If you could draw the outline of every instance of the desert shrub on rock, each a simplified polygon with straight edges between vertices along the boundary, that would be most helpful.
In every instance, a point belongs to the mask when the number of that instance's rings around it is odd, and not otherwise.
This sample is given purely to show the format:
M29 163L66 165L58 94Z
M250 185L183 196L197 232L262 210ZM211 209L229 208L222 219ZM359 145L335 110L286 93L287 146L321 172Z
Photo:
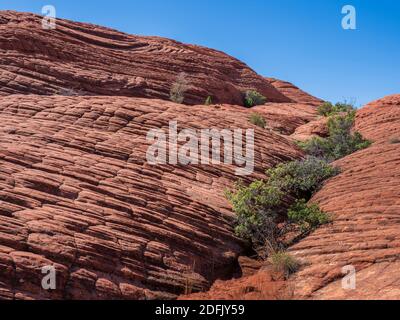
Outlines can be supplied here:
M258 105L262 105L266 103L267 99L261 94L258 92L254 90L247 90L244 97L244 103L245 107L250 108Z
M250 115L250 120L249 118L250 123L251 123L259 127L264 129L265 128L267 124L265 119L259 114L255 113L254 113Z
M354 105L350 103L346 102L339 102L334 105L330 102L324 102L317 110L319 115L327 117L337 114L347 112L351 112L355 110Z
M305 197L310 198L313 192L319 189L321 185L325 180L339 174L339 169L331 166L326 161L313 157L309 157L303 160L289 162L280 164L272 169L267 170L268 181L269 185L276 187L284 192L297 197Z
M213 104L213 101L211 96L208 96L205 101L205 105L207 105L208 106Z
M307 158L307 159L281 164L267 171L267 179L256 181L247 186L242 183L237 183L233 191L227 191L226 195L231 204L236 215L235 222L235 234L239 237L245 240L250 241L254 249L262 259L270 254L283 249L283 245L279 240L284 233L286 229L278 226L279 221L282 222L282 218L288 215L285 202L289 198L302 199L304 198L309 199L313 193L319 188L323 181L337 174L339 171L322 160L314 158ZM300 212L305 217L302 219L295 219L294 213L291 222L298 224L302 227L309 224L311 227L315 227L315 219L320 218L322 224L322 213L317 214L314 207L306 208ZM299 207L294 207L293 210Z
M187 91L189 87L189 83L184 72L183 72L178 75L178 76L175 81L172 85L170 91L170 100L174 102L179 104L183 103L185 98L185 94Z
M272 266L275 272L282 272L287 277L296 272L297 272L300 267L300 263L298 260L288 253L283 251L278 251L280 252L275 252L270 255L269 259L268 259Z
M233 210L236 214L235 225L235 234L240 237L251 242L255 249L262 247L268 242L275 247L278 229L275 221L279 213L279 207L283 193L279 188L271 186L263 180L252 182L248 187L240 183L237 184L234 191L227 191L226 195L232 204Z
M299 225L304 233L305 232L314 229L317 227L330 222L330 218L328 214L320 210L319 206L316 204L307 204L307 202L304 198L296 201L296 203L291 206L288 211L288 215L289 221Z
M351 132L354 125L355 117L355 112L351 111L344 115L339 115L331 116L328 121L328 129L329 133L328 138L314 137L305 142L299 142L298 144L308 155L326 160L326 161L331 162L344 157L362 149L369 147L372 143L368 140L364 139L362 135L358 132Z

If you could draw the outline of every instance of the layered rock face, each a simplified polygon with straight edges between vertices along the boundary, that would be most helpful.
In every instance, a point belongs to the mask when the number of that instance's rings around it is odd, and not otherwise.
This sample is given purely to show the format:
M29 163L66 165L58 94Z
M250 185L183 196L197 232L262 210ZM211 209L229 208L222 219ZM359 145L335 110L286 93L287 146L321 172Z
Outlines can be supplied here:
M264 130L250 124L248 120L250 111L238 106L197 106L187 107L160 100L114 97L49 97L14 95L0 99L0 173L0 297L8 299L103 299L107 298L134 299L172 298L184 292L189 285L192 291L207 289L214 279L230 275L238 256L243 250L241 242L235 238L230 225L232 214L224 195L224 190L238 180L233 165L186 166L172 165L150 166L146 160L146 152L150 143L145 139L149 130L155 128L168 129L169 121L177 121L179 130L186 128L251 128L255 130L255 177L261 175L264 169L277 163L301 157L301 153L290 140L272 131ZM41 267L55 266L57 273L57 290L46 291L41 288Z
M275 88L287 97L294 101L294 102L311 105L317 107L321 105L324 101L305 92L296 86L289 82L276 79L272 78L266 78Z
M247 182L263 176L264 170L279 163L304 157L293 141L324 134L325 119L318 120L316 108L322 101L305 93L290 83L261 77L241 62L218 51L155 37L137 37L93 25L57 20L57 30L42 30L40 16L4 11L0 13L0 206L0 299L173 299L185 293L212 290L192 297L200 299L271 299L288 298L288 287L295 298L326 299L400 299L400 278L396 272L400 263L400 193L400 143L400 95L392 96L374 102L357 112L356 129L374 142L373 146L338 161L343 173L327 182L313 200L334 217L332 223L319 229L289 250L303 262L301 270L286 284L266 269L237 258L247 249L232 231L233 214L223 192L241 178ZM255 129L255 159L253 175L244 178L235 175L236 165L151 165L145 157L151 143L145 138L151 129L160 129L168 133L170 121L177 121L179 133L184 129ZM189 106L168 103L170 87L180 72L185 72L190 85L185 101ZM269 103L250 109L229 104L242 104L242 92L254 88L268 98ZM344 265L356 268L356 290L343 290L342 283ZM42 267L55 266L57 284L55 290L44 290ZM267 121L267 129L262 129L249 123L251 113L259 113ZM231 103L208 106L200 105L210 95L214 102ZM241 279L215 283L238 274L243 275Z
M389 142L390 139L400 139L400 99L399 95L392 95L376 101L372 102L360 110L357 114L355 129L361 132L369 139L382 143Z
M280 132L285 135L290 135L296 132L297 128L304 126L311 121L315 121L318 117L316 108L312 105L300 103L267 103L264 105L253 107L249 112L260 114L267 121L267 125L275 130Z
M289 102L293 101L278 91L265 79L257 74L243 63L221 52L199 46L183 44L172 40L156 37L140 37L126 34L109 29L89 24L78 23L65 20L57 20L57 28L53 30L42 30L42 17L36 15L6 11L1 11L0 16L0 95L23 93L46 95L60 94L65 95L113 95L135 97L157 98L168 100L171 86L181 71L186 73L189 86L184 103L189 104L203 104L208 96L212 97L214 103L243 104L243 92L250 89L255 89L265 96L270 102Z
M323 210L332 214L334 220L332 224L321 228L292 248L292 253L302 260L304 267L292 280L296 287L296 295L303 298L322 299L400 299L400 277L397 271L400 264L400 144L388 141L400 131L400 95L385 98L372 103L358 112L356 128L365 136L376 141L372 146L334 163L343 170L340 175L328 181L321 191L316 194L313 200L319 204ZM356 270L356 288L351 290L349 278L344 278L353 268Z

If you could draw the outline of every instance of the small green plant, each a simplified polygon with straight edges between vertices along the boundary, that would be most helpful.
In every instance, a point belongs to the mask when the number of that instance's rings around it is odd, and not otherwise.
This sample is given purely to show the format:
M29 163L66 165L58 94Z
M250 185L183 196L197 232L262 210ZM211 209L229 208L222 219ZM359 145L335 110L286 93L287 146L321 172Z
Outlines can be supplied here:
M327 179L331 178L339 173L339 169L331 166L323 160L313 157L307 157L306 159L284 163L266 171L266 175L269 177L268 184L274 186L285 192L297 197L311 197L312 193L319 189L322 183Z
M251 123L259 127L264 129L266 126L267 125L265 120L261 115L257 113L254 113L250 115L250 120L249 118L250 123Z
M186 74L183 72L178 75L178 76L175 82L172 84L170 92L170 100L174 102L179 104L183 103L183 102L185 98L185 94L189 88L189 84L186 78Z
M306 199L301 199L296 201L296 203L291 206L288 211L288 217L291 222L299 225L304 233L322 225L330 222L331 220L328 214L320 210L319 206L316 204L307 204Z
M254 249L261 257L265 257L271 252L281 249L282 247L278 240L282 234L282 230L277 225L279 218L285 217L287 211L282 203L284 198L289 194L297 198L301 197L310 198L312 194L319 188L323 181L335 175L339 172L337 168L332 167L322 160L311 157L303 160L290 162L278 165L274 168L267 171L268 180L258 180L246 186L241 182L237 183L233 191L226 191L226 197L231 202L233 210L236 214L235 225L235 234L242 239L250 241Z
M305 142L299 142L298 144L308 155L326 160L326 161L331 162L344 157L358 151L366 148L370 146L372 142L363 138L363 136L358 132L352 132L352 127L354 126L355 116L355 112L351 111L344 115L339 115L331 116L328 121L328 128L329 134L327 138L315 137Z
M211 96L208 96L205 101L205 105L208 106L213 104L213 101Z
M392 144L399 144L400 142L400 138L398 138L394 137L396 138L392 138L388 141Z
M275 272L282 272L287 277L296 272L297 272L300 267L300 262L295 258L293 256L286 252L280 251L281 252L276 252L271 254L269 258L269 260Z
M324 116L329 116L332 112L333 108L333 104L330 102L325 102L319 107L318 107L317 111L319 115Z
M355 109L353 104L346 102L339 102L334 105L330 102L325 102L319 107L318 107L317 111L319 115L327 117L341 113L350 112L354 111Z
M274 246L277 236L277 226L275 220L280 211L279 207L283 193L279 188L270 186L264 180L259 180L252 183L248 186L244 186L241 182L237 183L234 191L227 191L226 196L233 206L233 210L236 214L235 229L235 234L239 237L252 242L254 248L263 247L268 242Z
M266 103L267 99L262 95L258 92L254 90L250 90L246 92L244 98L244 103L245 107L250 108L258 105L262 105Z

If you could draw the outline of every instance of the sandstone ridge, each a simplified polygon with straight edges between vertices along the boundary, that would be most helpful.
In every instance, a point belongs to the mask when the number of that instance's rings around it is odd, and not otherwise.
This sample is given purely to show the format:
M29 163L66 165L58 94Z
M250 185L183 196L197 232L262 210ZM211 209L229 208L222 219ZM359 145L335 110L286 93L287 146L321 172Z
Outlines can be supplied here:
M264 78L257 74L242 62L219 51L158 37L142 37L130 35L99 26L58 19L56 30L42 30L42 16L10 11L0 11L0 95L23 93L46 95L62 94L67 95L98 95L155 98L168 100L171 86L180 72L185 72L190 85L184 101L187 104L203 104L208 96L212 97L214 103L243 104L243 92L250 89L257 90L271 102L294 102L276 89Z

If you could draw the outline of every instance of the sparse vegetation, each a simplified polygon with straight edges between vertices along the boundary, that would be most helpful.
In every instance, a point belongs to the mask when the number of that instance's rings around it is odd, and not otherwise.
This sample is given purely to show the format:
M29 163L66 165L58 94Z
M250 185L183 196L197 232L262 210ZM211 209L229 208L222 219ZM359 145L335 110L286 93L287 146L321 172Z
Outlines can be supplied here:
M288 211L288 215L289 221L299 225L304 233L322 225L330 222L330 218L328 214L320 210L319 206L316 204L307 204L306 199L301 199L296 201L296 203L291 206Z
M259 127L265 129L267 124L265 119L259 114L258 113L254 113L250 115L250 120L249 118L250 123L251 123Z
M321 210L317 204L307 204L313 194L320 189L324 181L338 174L341 171L328 163L370 146L371 142L363 138L359 132L352 132L355 120L355 110L352 104L344 103L333 104L326 103L319 109L320 115L329 116L327 125L329 134L327 138L317 137L305 142L299 142L299 146L303 148L309 156L305 159L280 164L266 171L266 179L253 182L248 187L241 183L237 184L235 190L227 192L227 197L230 201L236 214L235 227L236 235L251 242L254 249L261 258L269 258L272 265L288 274L296 271L299 266L297 261L284 251L287 244L285 237L287 231L294 230L296 234L296 241L316 228L331 221L329 215ZM265 120L259 115L253 114L249 120L254 124L265 128ZM249 94L245 105L249 107L255 105Z
M268 260L271 264L274 270L275 271L284 273L286 277L287 277L296 272L297 272L300 266L300 262L295 258L293 256L286 252L280 251L281 252L276 252L271 254Z
M81 90L74 89L70 88L63 88L58 91L58 95L63 96L83 96L87 95L86 93Z
M392 144L400 144L400 138L393 137L395 138L392 138L388 141Z
M250 241L256 251L264 247L268 242L275 248L278 229L276 223L276 219L279 214L279 207L283 193L279 188L270 186L266 181L260 180L254 182L247 187L239 182L236 186L235 190L226 192L227 197L232 204L234 212L236 213L235 230L236 235L241 238Z
M235 232L237 236L250 241L254 249L261 258L265 258L273 252L282 251L284 246L279 240L286 230L278 226L279 220L288 215L285 203L288 197L298 199L310 199L313 192L317 190L324 180L336 175L339 171L322 160L314 158L308 158L304 160L281 164L266 172L268 179L256 181L247 186L240 182L236 186L234 191L227 191L226 195L231 204L236 215L235 226ZM292 207L292 219L288 222L297 224L305 231L306 224L313 228L317 223L324 223L323 214L313 206L303 208L299 207ZM295 213L297 209L302 209L296 217Z
M244 98L244 103L245 107L250 108L258 105L262 105L266 103L267 99L261 94L258 92L254 90L250 90L246 92Z
M318 108L318 114L322 116L328 117L334 115L346 112L351 112L355 110L354 104L346 102L341 102L337 103L334 105L330 102L326 102Z
M210 96L208 96L205 101L205 105L208 105L206 106L211 105L213 104L213 102L212 97Z
M170 100L174 102L179 104L183 103L185 98L185 94L187 91L189 87L189 83L187 79L186 78L186 74L182 72L178 76L175 82L172 84L170 92Z
M355 112L351 111L344 115L339 115L331 116L328 122L328 127L329 135L327 138L315 137L305 142L300 142L299 146L309 155L331 162L351 154L355 152L366 148L370 146L371 142L363 138L363 136L358 132L352 133L352 129L355 119Z
M294 161L277 165L275 168L269 169L266 173L269 178L269 185L276 187L286 193L296 197L305 197L310 198L313 193L318 190L323 182L339 173L339 169L331 166L323 160L313 157L309 157L304 160Z

